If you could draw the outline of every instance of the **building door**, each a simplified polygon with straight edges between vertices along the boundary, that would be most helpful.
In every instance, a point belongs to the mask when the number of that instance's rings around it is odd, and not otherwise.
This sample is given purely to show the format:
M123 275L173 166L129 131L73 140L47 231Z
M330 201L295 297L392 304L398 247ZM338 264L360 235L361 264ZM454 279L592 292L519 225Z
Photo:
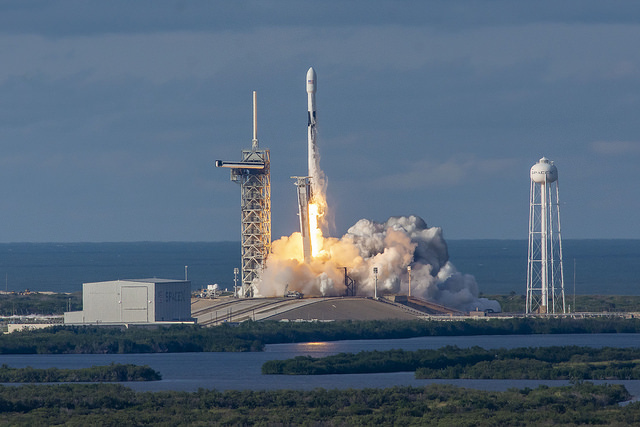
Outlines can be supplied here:
M121 305L121 317L123 322L148 322L148 312L147 305L148 295L146 286L123 286L121 289L122 304Z

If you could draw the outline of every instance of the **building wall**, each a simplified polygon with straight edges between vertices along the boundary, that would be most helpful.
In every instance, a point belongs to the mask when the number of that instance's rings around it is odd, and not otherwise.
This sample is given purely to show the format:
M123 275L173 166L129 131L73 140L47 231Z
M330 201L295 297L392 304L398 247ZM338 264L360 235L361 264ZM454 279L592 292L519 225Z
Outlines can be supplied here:
M156 283L155 288L155 321L186 321L191 319L191 305L190 301L191 291L191 287L190 282L179 281L181 282L161 283Z
M72 324L82 324L145 323L177 321L191 321L190 295L191 287L190 282L153 279L151 280L124 280L89 283L83 284L83 311L65 313L65 323Z
M135 323L139 322L146 323L153 319L153 313L149 314L149 308L153 308L153 304L152 297L154 290L153 284L123 282L120 285L120 321L127 323Z
M121 321L121 311L119 281L111 281L107 282L103 282L87 283L83 284L83 303L84 323L113 323Z

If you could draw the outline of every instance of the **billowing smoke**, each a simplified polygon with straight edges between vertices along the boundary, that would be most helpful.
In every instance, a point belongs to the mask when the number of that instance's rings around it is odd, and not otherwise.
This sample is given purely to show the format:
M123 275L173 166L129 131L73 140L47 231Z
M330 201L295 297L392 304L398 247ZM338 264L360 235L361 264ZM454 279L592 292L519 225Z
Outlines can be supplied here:
M254 284L255 296L281 296L287 291L298 291L310 296L338 296L345 295L344 271L356 282L357 295L373 296L376 289L379 296L385 293L407 293L409 280L407 267L411 266L411 293L441 304L464 311L490 309L501 311L498 302L478 297L478 288L473 276L460 274L449 261L447 246L438 227L429 228L423 220L417 216L392 217L383 224L363 219L352 226L342 238L324 238L323 231L329 222L326 198L327 180L320 166L320 155L318 151L315 100L317 76L312 67L307 71L306 86L308 97L308 173L312 188L308 212L312 258L305 263L302 238L299 232L272 242L272 251L267 260L266 267L261 276ZM374 266L378 272L376 276L373 272Z
M411 265L411 294L450 307L465 311L490 309L500 312L500 305L495 301L478 297L478 286L473 276L459 273L449 260L447 246L440 227L428 227L424 220L417 216L393 217L382 223L361 219L341 238L323 238L321 251L307 264L302 258L302 241L299 233L279 239L272 244L273 253L268 257L266 268L260 280L255 284L257 296L282 296L286 289L298 291L310 296L340 296L345 294L344 271L345 266L349 276L356 281L358 295L373 296L376 279L373 272L374 267L378 268L377 283L378 295L407 292L409 279L407 267Z

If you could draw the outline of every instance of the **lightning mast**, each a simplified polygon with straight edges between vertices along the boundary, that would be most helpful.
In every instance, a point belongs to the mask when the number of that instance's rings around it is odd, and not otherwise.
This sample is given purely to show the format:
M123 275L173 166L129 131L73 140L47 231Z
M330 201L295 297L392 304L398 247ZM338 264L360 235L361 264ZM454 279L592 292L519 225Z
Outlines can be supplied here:
M527 290L526 299L526 314L535 313L545 314L566 313L564 287L559 205L558 174L556 166L547 158L543 157L530 170L531 185L530 192L529 239L528 248Z
M240 296L245 297L253 296L253 281L258 278L265 266L268 255L271 249L271 209L270 160L270 153L268 149L259 149L257 134L257 98L255 90L253 96L253 133L252 146L250 150L242 150L242 160L238 162L217 160L215 163L216 167L230 168L230 180L240 184L241 189L241 235L242 269Z

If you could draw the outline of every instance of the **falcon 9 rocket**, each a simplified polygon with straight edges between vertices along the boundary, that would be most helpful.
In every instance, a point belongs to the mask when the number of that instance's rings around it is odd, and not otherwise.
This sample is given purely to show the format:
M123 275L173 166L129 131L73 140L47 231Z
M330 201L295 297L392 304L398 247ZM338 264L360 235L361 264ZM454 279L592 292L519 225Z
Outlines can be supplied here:
M311 201L315 193L319 195L322 190L322 183L321 172L319 162L320 158L316 143L316 137L317 133L316 126L317 121L315 95L317 88L317 76L315 71L312 66L307 72L306 77L306 89L308 97L308 175L311 181Z
M293 177L296 181L298 200L300 227L304 260L308 263L312 258L312 247L309 206L312 202L315 191L319 191L319 158L316 143L316 116L315 97L317 78L316 73L312 67L307 71L306 78L306 89L308 97L308 175L304 177Z

